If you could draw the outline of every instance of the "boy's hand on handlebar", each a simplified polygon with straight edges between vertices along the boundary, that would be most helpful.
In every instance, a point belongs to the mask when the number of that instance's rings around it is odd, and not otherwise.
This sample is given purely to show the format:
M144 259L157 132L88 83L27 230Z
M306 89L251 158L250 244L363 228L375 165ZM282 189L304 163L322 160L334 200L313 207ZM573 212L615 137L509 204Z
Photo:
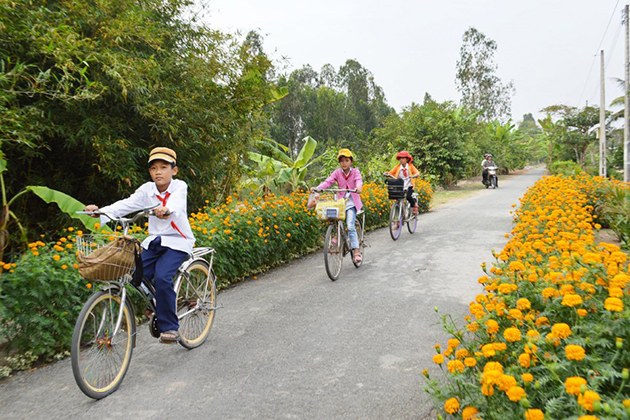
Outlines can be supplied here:
M95 205L91 204L86 206L85 209L86 212L97 212L99 209L99 207ZM98 215L94 214L92 214L91 217L98 217Z
M170 211L167 207L161 206L156 208L153 211L154 215L160 219L164 220L168 218L171 212Z

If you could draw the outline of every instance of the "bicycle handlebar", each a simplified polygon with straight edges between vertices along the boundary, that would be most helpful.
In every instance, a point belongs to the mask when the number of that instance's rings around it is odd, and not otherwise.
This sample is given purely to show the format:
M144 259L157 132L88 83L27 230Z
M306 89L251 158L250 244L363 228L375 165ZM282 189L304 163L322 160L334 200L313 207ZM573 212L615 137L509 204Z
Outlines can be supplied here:
M330 188L332 189L313 189L314 192L348 192L355 193L358 191L355 189L334 189Z
M140 211L131 218L120 217L116 218L111 216L106 213L99 210L95 211L78 211L74 213L78 214L86 214L92 216L106 216L111 221L123 223L133 224L142 217L155 216L154 209L160 205L158 205L148 208L144 209ZM168 211L165 215L167 216L173 213Z

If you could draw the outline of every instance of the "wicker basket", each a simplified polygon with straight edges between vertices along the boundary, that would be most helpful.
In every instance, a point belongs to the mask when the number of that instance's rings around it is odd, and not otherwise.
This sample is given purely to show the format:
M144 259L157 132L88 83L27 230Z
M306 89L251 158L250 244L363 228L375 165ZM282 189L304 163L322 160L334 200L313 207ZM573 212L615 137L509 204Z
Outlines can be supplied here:
M129 236L122 236L102 234L94 234L77 237L77 257L79 265L78 271L83 278L92 281L98 281L107 282L119 279L128 274L131 274L135 267L136 255L141 252L141 248L137 239Z

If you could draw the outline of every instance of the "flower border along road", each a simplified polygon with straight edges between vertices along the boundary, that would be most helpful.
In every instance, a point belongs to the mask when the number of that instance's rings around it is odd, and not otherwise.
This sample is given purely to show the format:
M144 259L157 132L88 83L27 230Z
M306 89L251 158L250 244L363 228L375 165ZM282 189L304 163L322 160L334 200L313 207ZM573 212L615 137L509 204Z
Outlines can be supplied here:
M497 257L497 263L479 281L486 289L471 304L465 332L456 326L449 316L442 316L443 327L451 336L444 351L436 344L437 354L432 358L446 376L446 381L432 379L427 369L423 373L427 378L427 391L439 402L440 412L437 418L492 419L578 419L582 420L630 418L630 385L628 369L630 365L630 279L627 255L615 245L595 242L594 204L603 197L609 181L583 175L578 177L547 176L531 187L521 200L521 208L515 211L515 226L508 244Z

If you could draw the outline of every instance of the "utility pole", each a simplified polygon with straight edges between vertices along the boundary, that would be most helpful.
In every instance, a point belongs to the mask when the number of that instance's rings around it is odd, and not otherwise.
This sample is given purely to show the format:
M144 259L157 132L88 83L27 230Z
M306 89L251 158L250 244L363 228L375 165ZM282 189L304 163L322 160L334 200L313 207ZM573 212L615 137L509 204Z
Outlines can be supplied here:
M629 52L630 44L630 36L629 7L627 4L624 9L625 37L625 86L624 102L625 106L624 113L624 182L628 182L630 179L630 128L629 119L630 97L629 98L630 90L630 50Z
M606 153L607 149L606 138L605 93L605 70L604 51L601 49L601 66L600 109L599 141L600 152L599 167L599 175L603 177L607 177Z

